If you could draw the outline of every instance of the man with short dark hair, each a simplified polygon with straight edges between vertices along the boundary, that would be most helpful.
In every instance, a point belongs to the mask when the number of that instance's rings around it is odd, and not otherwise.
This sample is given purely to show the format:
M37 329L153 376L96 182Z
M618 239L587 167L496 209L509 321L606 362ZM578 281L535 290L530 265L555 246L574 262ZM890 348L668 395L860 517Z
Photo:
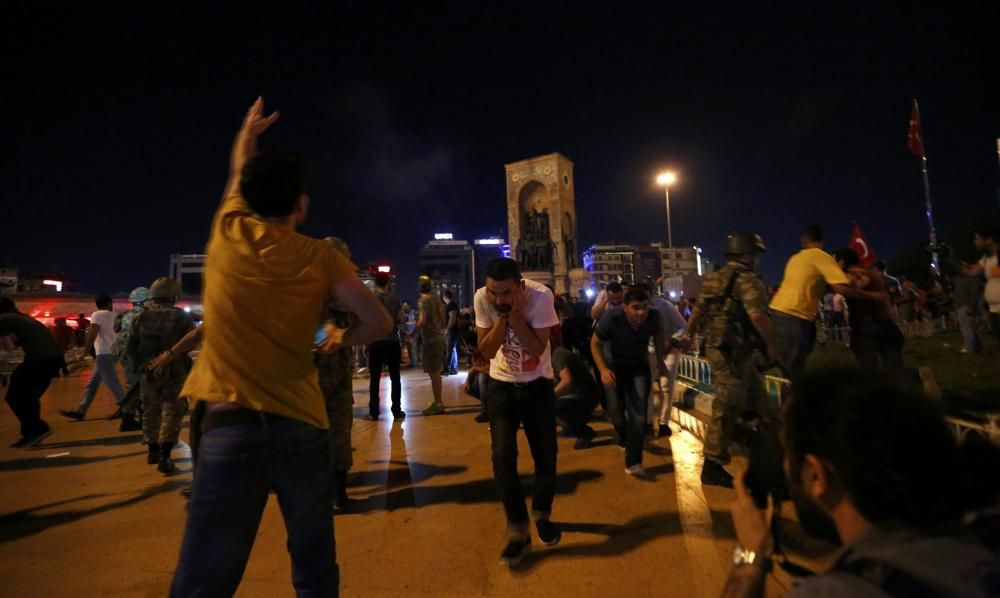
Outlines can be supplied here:
M609 414L619 444L626 449L625 473L643 478L646 474L642 464L642 457L649 397L653 375L665 375L665 341L658 311L650 306L650 295L642 288L632 288L625 294L622 306L609 308L599 320L593 336L591 350L601 374L601 381L607 390ZM654 343L656 372L651 372L648 351L650 340ZM609 345L612 361L610 365L604 359L604 344Z
M384 337L367 346L368 361L370 378L369 385L369 420L377 420L380 413L380 384L383 366L387 366L391 383L391 412L395 420L401 420L406 417L401 405L401 384L400 377L401 347L398 328L406 322L403 317L401 303L397 295L389 291L390 279L389 273L379 272L374 277L375 295L396 321L396 326Z
M458 366L458 353L457 353L459 337L459 316L460 310L458 305L454 301L452 290L445 290L442 295L443 300L445 307L445 329L444 333L445 341L445 351L444 362L442 370L442 375L456 375Z
M42 323L18 311L14 302L6 297L0 297L0 351L12 351L19 347L24 353L24 361L12 372L5 399L8 405L19 421L21 437L9 446L13 448L28 448L36 445L51 433L51 428L40 416L40 399L65 363L63 355L52 336Z
M117 359L113 353L113 347L117 336L114 327L113 299L108 294L101 294L96 297L95 302L98 309L90 316L91 324L87 329L84 347L86 353L95 353L95 366L87 383L80 404L73 410L60 410L60 414L73 420L79 421L84 419L87 411L92 403L102 382L106 385L113 395L117 406L121 405L125 395L118 378L117 369Z
M975 233L973 241L977 250L982 252L983 256L977 263L965 266L963 271L970 276L982 276L985 280L983 296L987 305L990 328L995 337L1000 338L1000 260L1000 234L994 226L988 224L979 227Z
M888 294L884 292L882 302L858 302L849 310L850 340L850 347L856 358L860 367L865 368L900 371L903 367L903 355L904 337L892 317L891 305ZM858 254L852 248L844 248L834 252L834 258L856 288L868 291L881 292L886 291L886 284L879 270L868 270L860 266Z
M613 307L617 307L623 304L625 293L625 289L621 283L615 282L611 282L602 290L598 294L591 309L591 316L595 323L598 321L606 310Z
M770 303L778 349L782 361L793 379L803 372L807 358L814 349L816 338L815 320L821 299L828 289L847 298L862 301L881 301L883 293L863 291L852 286L846 275L838 266L832 256L823 250L823 231L819 225L812 224L806 227L800 235L802 250L791 257L787 263L781 285Z
M333 352L342 346L364 344L386 335L392 328L392 317L356 275L357 267L325 241L297 233L308 212L304 160L294 152L257 152L257 137L278 119L277 112L265 117L260 97L247 112L233 146L226 192L213 220L204 273L204 307L209 317L203 325L203 348L180 394L206 403L197 468L180 556L171 591L171 596L232 596L239 586L270 491L276 492L284 519L296 593L305 596L338 596L339 570L336 562L333 523L334 487L328 417L313 358L313 351ZM357 325L316 345L315 335L323 304L330 297L358 316Z
M557 447L552 363L549 339L553 328L559 324L551 292L542 284L522 278L517 262L509 258L497 258L487 265L486 285L476 292L474 303L479 350L490 362L488 400L494 477L500 491L508 526L508 540L500 556L500 563L515 567L530 549L530 525L517 467L517 430L522 423L535 465L532 511L539 539L547 546L560 542L561 534L550 519L555 489Z
M800 526L808 534L845 545L824 574L797 578L788 597L841 596L864 598L899 596L985 597L999 595L1000 563L996 553L997 516L995 510L1000 490L1000 452L995 445L971 435L961 444L949 428L939 406L897 377L855 369L809 372L795 382L783 416L784 473ZM762 597L774 547L769 516L761 507L769 497L749 492L753 479L737 478L737 499L731 510L740 546L734 552L734 566L722 595L728 598Z

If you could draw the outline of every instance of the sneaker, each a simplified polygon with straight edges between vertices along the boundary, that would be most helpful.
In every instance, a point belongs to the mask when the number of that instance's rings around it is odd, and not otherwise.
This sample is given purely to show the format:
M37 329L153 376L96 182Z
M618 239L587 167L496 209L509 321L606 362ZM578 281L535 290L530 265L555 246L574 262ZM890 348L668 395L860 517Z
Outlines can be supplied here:
M660 424L658 430L657 437L661 438L665 437L669 437L672 435L672 431L668 424Z
M561 539L561 532L550 520L536 520L535 523L538 536L540 541L547 546L557 545Z
M426 416L441 414L445 413L445 406L441 403L431 403L433 404L426 409L421 413Z
M475 416L474 421L478 423L489 423L489 417L488 413L481 412Z
M75 410L60 410L59 413L64 416L75 421L82 421L85 416L81 413Z
M577 438L573 446L574 450L582 450L588 448L596 435L596 432L591 428L587 428L581 436Z
M703 485L712 486L717 486L727 488L733 488L733 476L726 471L722 465L712 461L706 460L703 465L701 476L701 481Z
M396 420L403 420L407 417L406 416L405 412L404 412L400 410L400 411L393 412L393 418Z
M632 476L640 478L646 477L647 473L642 464L640 463L625 468L625 473Z
M522 559L530 550L530 538L511 538L508 542L501 554L499 560L500 564L512 567L519 565Z

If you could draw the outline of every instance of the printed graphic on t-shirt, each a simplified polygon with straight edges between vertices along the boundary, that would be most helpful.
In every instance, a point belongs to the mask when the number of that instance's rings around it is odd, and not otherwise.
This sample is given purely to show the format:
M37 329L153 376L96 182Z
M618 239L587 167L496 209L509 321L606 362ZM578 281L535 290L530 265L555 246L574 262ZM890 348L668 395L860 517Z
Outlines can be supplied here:
M539 358L531 355L523 346L520 340L516 335L512 327L508 324L505 330L505 336L504 343L501 350L509 370L513 372L524 373L534 372L539 366L541 362Z

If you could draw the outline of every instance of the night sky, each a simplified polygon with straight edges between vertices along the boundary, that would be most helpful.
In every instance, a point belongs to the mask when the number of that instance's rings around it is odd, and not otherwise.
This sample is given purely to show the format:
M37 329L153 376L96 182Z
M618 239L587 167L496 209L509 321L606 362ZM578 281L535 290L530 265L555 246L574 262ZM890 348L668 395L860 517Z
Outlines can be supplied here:
M274 2L270 9L136 3L116 9L23 2L5 5L4 68L0 264L27 271L65 270L83 291L124 291L166 273L169 253L200 253L225 182L230 144L247 106L259 95L283 116L260 143L301 150L312 164L312 210L304 233L345 237L359 264L390 262L399 274L404 297L416 275L418 250L436 231L470 239L506 233L504 164L557 150L574 162L581 249L599 241L649 242L666 240L663 196L653 177L666 166L681 177L671 194L675 245L700 245L716 260L727 232L759 231L770 247L762 269L768 282L775 284L804 224L815 221L826 226L829 250L844 245L857 218L880 257L890 257L927 236L919 162L905 147L911 98L920 101L938 229L943 233L997 207L1000 69L997 2L983 2L965 12L877 8L867 5L799 3L767 11L745 2L735 10L621 2L584 10L582 2L479 4L343 2L324 10Z

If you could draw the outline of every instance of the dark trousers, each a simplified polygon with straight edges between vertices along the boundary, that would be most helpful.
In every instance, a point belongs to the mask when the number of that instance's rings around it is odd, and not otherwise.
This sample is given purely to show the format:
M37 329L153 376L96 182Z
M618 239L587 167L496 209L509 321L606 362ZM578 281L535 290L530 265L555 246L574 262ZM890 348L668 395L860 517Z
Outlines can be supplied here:
M625 463L627 467L642 463L642 454L646 430L646 419L652 379L647 363L630 367L616 366L614 372L616 381L613 387L607 389L609 417L620 443L624 443L626 450Z
M65 364L62 356L43 360L26 360L12 372L9 385L5 399L11 410L20 422L20 432L22 436L28 436L45 430L48 426L40 416L40 399L48 388L53 378L58 375L59 371Z
M896 324L892 320L882 319L862 323L853 327L851 333L850 348L855 355L859 366L864 369L882 369L892 371L897 371L903 369L903 355L904 337Z
M523 424L535 466L532 502L532 512L546 516L551 512L555 489L557 444L555 418L554 386L551 379L540 378L528 383L517 384L491 379L488 386L488 398L494 477L499 490L509 526L523 532L528 518L517 467L518 456L516 435L519 425Z
M171 590L170 596L232 596L240 583L270 491L274 489L284 519L292 565L292 581L298 596L338 596L339 569L336 563L333 522L333 483L328 432L303 422L261 413L259 425L231 425L207 430L202 438L179 562Z
M445 352L442 373L453 372L457 370L458 364L457 346L458 344L458 334L457 330L453 330L445 335Z
M564 429L566 433L574 437L581 437L590 428L587 424L594 409L594 402L583 399L576 395L558 396L556 402L557 419Z
M806 360L814 349L816 341L816 328L814 322L780 312L773 312L772 319L776 340L777 350L789 372L792 379L797 379L805 369Z
M401 411L401 389L400 374L401 346L399 342L394 340L381 340L368 345L370 384L369 388L370 394L369 410L371 415L378 416L380 411L380 400L379 391L383 365L388 366L389 374L391 381L391 393L392 413L397 413Z
M470 394L481 401L481 413L488 414L488 387L490 380L490 376L482 372L474 372L470 387Z

